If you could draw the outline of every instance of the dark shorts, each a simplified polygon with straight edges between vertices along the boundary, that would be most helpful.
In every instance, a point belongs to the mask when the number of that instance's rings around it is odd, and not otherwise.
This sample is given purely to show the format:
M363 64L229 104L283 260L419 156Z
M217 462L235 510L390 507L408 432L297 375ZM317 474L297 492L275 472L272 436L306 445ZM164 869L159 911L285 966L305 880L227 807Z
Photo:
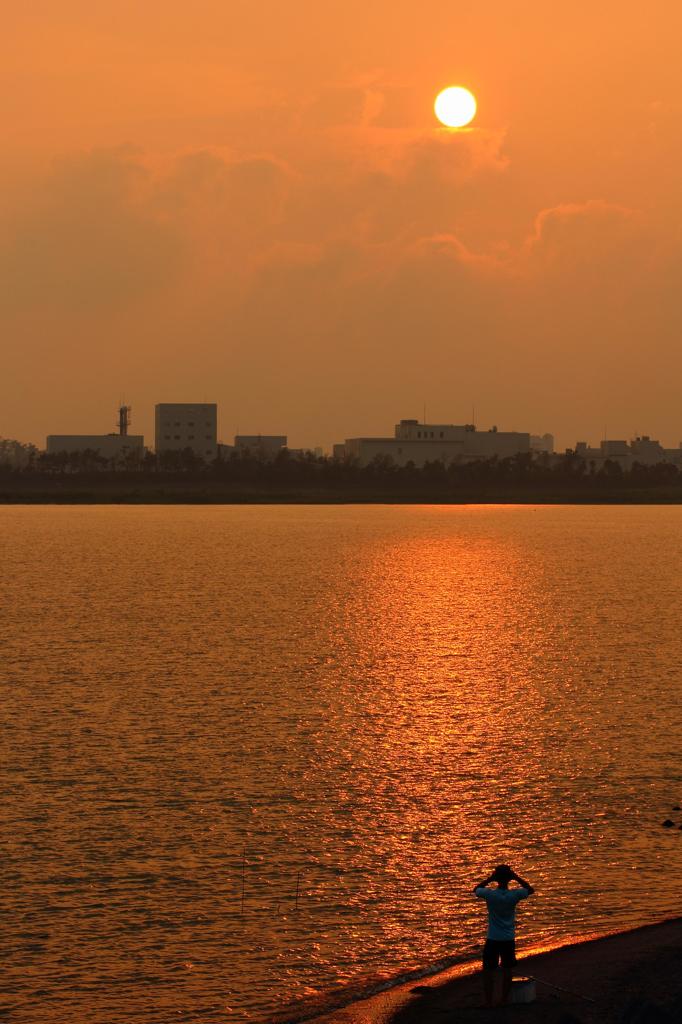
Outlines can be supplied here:
M515 948L515 940L504 941L487 939L484 945L482 961L484 970L493 970L497 968L500 962L504 969L511 969L516 965Z

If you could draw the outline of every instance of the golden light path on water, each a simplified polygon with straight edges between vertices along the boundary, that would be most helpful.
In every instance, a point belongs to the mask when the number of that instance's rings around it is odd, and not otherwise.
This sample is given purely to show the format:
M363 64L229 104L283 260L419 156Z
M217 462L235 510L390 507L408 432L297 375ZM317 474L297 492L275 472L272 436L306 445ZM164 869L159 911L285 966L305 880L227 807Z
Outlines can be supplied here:
M531 944L649 921L678 911L674 879L682 867L682 834L659 827L681 796L682 510L676 508L314 507L202 508L2 508L2 628L12 798L3 819L11 941L6 970L13 1020L21 1022L184 1020L268 1020L278 1006L476 952L483 928L482 911L468 891L492 863L507 859L537 886L538 896L520 911L520 941Z

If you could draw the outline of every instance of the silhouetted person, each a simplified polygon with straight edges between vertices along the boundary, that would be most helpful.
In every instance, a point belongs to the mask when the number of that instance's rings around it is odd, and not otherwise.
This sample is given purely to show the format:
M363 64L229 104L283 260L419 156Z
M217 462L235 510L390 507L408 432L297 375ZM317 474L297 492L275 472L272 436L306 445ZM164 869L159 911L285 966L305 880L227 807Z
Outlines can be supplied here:
M492 1006L495 972L501 962L503 972L502 993L502 1003L508 1002L516 959L515 954L515 912L517 903L534 893L533 887L514 873L508 865L499 865L487 879L476 886L473 891L477 897L486 901L488 912L488 930L483 952L483 973L485 1001L487 1006ZM512 881L517 881L519 888L510 889L508 884ZM489 888L492 882L497 882L497 888Z

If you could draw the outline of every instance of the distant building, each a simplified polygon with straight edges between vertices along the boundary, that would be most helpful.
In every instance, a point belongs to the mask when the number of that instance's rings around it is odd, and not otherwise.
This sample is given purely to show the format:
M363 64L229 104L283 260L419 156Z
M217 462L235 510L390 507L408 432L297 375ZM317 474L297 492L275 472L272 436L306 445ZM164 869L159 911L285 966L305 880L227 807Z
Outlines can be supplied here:
M662 447L659 441L653 440L646 435L634 439L630 445L632 461L644 465L656 464L662 462L671 462L682 467L682 441L677 448L667 449Z
M217 438L217 405L213 403L160 403L155 406L155 449L157 454L174 451L179 452L188 449L207 462L215 459L218 451Z
M122 462L134 455L141 460L144 454L144 439L142 435L129 435L131 406L123 405L118 408L118 422L119 432L102 435L49 435L46 440L46 450L49 455L92 452L100 457L111 461Z
M587 442L581 441L576 443L575 454L594 466L597 471L608 461L619 464L624 470L630 470L635 463L642 465L655 465L661 463L673 463L682 469L682 442L677 449L664 449L659 442L645 435L629 442L622 440L603 440L597 448L590 447Z
M248 451L253 454L263 458L273 458L283 449L287 447L287 435L259 435L236 435L234 439L234 448L238 451Z
M532 452L551 454L554 452L554 436L548 432L542 435L530 435L530 447Z
M575 454L587 462L593 464L598 470L608 461L619 464L624 469L629 469L631 464L631 455L627 441L619 440L605 440L600 443L600 448L591 448L587 442L581 441L576 443Z
M106 459L123 459L129 455L135 454L142 458L144 451L144 439L142 435L131 435L108 434L104 435L48 435L46 441L46 453L53 455L62 453L71 454L79 452L91 451Z
M423 467L426 462L440 461L445 464L497 457L502 458L530 452L530 434L521 432L502 432L495 426L486 431L478 431L473 424L456 425L448 424L423 424L415 419L405 419L395 426L394 437L372 438L364 437L348 438L343 445L334 445L334 458L354 458L361 465L367 465L378 457L388 457L397 465L403 466L411 462L417 467Z

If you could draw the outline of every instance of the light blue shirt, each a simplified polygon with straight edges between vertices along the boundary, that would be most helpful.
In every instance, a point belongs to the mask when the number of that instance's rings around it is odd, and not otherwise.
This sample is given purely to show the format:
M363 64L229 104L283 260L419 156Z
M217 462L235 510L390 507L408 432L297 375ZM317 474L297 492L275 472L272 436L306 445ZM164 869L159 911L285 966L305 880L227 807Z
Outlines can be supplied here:
M487 903L488 915L488 938L497 941L512 941L515 937L515 912L517 903L530 895L529 891L521 887L512 889L491 888L482 886L475 889L475 895Z

